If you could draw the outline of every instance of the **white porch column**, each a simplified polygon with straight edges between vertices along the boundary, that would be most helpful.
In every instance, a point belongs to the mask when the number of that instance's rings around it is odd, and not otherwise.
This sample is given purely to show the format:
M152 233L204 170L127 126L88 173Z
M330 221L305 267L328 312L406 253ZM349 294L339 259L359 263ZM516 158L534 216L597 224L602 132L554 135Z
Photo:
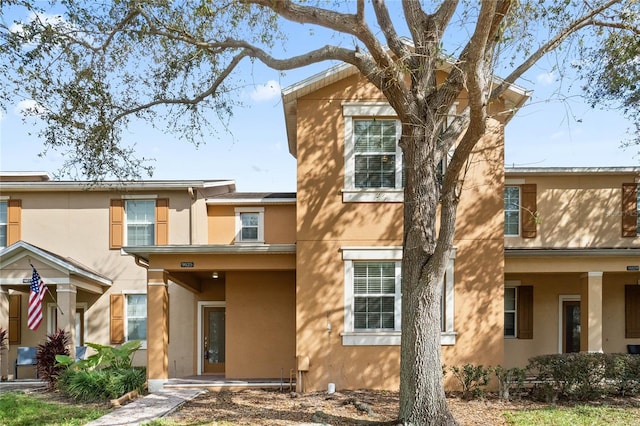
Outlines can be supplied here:
M592 352L603 352L603 342L602 325L603 317L602 296L603 272L589 272L581 276L581 309L580 313L581 317L581 351Z
M70 337L70 345L69 350L71 358L75 358L75 349L77 340L75 335L76 327L76 300L77 290L75 285L69 284L58 284L56 287L57 303L59 308L57 311L57 325L59 329L63 329Z
M4 288L0 287L0 328L9 331L9 297L8 290ZM0 376L4 378L9 376L8 347L8 335L7 340L4 342L7 348L0 351Z

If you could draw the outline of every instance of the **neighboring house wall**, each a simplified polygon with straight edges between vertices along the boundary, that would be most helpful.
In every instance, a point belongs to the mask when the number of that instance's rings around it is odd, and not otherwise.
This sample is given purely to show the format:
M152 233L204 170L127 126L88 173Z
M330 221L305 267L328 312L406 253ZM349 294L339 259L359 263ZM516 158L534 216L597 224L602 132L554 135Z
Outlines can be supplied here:
M640 337L624 331L633 325L630 295L625 295L625 287L630 286L636 288L640 281L638 249L640 245L640 236L622 237L623 219L630 213L623 210L623 187L637 181L637 170L620 168L600 169L507 169L506 186L531 186L535 188L536 208L534 212L520 211L521 215L536 215L535 236L524 239L522 233L518 236L505 236L505 287L518 289L522 286L531 286L533 294L533 337L505 336L505 366L525 366L531 356L567 351L567 314L562 304L574 302L579 305L580 313L578 351L627 352L626 345L640 343Z
M386 248L397 253L402 245L403 205L399 202L344 202L345 176L345 118L343 114L344 103L383 102L385 98L356 75L329 85L297 100L297 227L297 356L309 357L310 368L305 385L309 390L325 389L328 382L334 382L338 388L369 388L390 389L397 388L399 380L399 329L394 333L384 332L374 338L346 330L345 299L347 256L360 256L358 249L371 252L374 258ZM467 362L489 365L502 364L502 314L503 244L502 225L503 139L502 126L493 122L491 127L496 133L480 142L474 154L465 183L457 223L454 283L453 335L443 336L443 364L458 365ZM369 341L377 339L387 343L361 346L354 342L360 338ZM402 189L383 194L393 200L402 195Z

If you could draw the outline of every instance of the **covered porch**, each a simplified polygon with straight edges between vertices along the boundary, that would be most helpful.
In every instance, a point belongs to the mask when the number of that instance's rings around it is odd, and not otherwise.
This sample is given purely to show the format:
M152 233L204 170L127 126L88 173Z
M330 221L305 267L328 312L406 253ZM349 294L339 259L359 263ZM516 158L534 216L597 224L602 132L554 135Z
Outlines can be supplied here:
M70 337L69 351L72 357L76 355L76 347L83 346L86 326L85 315L95 301L112 286L111 280L74 260L22 241L0 250L0 328L8 329L7 348L0 356L0 375L6 380L16 379L16 360L18 356L18 348L33 348L45 342L47 335L59 329L64 330ZM47 289L42 304L43 322L34 330L28 328L28 304L33 268L36 269ZM19 378L35 378L35 368L30 365L20 366Z
M604 249L505 249L505 363L507 367L524 367L530 357L544 354L574 352L627 352L627 345L640 343L640 335L636 329L640 320L640 248L612 248ZM522 322L528 323L526 332L522 331Z
M125 247L125 251L134 256L138 265L147 268L147 369L149 389L155 391L167 386L186 384L184 377L199 378L196 384L208 383L205 387L244 386L256 382L265 382L277 387L289 380L290 371L295 365L295 245L280 244L276 245L226 245Z

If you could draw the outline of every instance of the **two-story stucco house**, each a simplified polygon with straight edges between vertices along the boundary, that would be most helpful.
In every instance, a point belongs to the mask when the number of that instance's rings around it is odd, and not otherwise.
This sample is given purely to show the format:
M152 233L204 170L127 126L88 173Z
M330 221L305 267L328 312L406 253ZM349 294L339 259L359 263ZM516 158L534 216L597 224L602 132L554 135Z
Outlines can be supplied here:
M45 174L0 173L0 326L9 330L9 349L0 366L2 376L13 376L17 347L41 344L47 332L61 326L71 334L74 348L88 342L115 345L134 338L145 342L135 361L147 367L150 390L160 389L171 378L214 375L228 379L267 379L287 377L294 371L299 389L354 388L398 389L399 365L402 235L402 156L397 144L400 126L384 97L351 66L337 66L282 91L289 150L297 161L297 193L237 193L234 181L149 181L96 184L50 181ZM494 108L493 135L480 142L469 165L458 214L455 246L443 282L441 337L443 360L447 365L473 364L523 366L532 355L577 350L623 352L628 344L640 344L640 226L638 220L638 168L572 169L504 169L504 127L528 94L514 85ZM25 323L32 263L52 293L45 298L46 319L35 333ZM466 106L461 97L453 116ZM26 367L18 375L34 376Z

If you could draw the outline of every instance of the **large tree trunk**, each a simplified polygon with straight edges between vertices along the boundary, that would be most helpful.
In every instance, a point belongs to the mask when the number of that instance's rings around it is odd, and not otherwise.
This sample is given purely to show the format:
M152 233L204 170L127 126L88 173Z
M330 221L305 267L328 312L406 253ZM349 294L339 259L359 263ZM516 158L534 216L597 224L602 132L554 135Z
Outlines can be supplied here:
M405 126L412 135L403 140L406 178L404 214L404 246L402 268L402 323L399 421L406 425L456 425L457 423L448 409L444 388L441 358L441 307L442 281L450 250L436 250L436 217L440 190L432 150L437 122L427 126Z

